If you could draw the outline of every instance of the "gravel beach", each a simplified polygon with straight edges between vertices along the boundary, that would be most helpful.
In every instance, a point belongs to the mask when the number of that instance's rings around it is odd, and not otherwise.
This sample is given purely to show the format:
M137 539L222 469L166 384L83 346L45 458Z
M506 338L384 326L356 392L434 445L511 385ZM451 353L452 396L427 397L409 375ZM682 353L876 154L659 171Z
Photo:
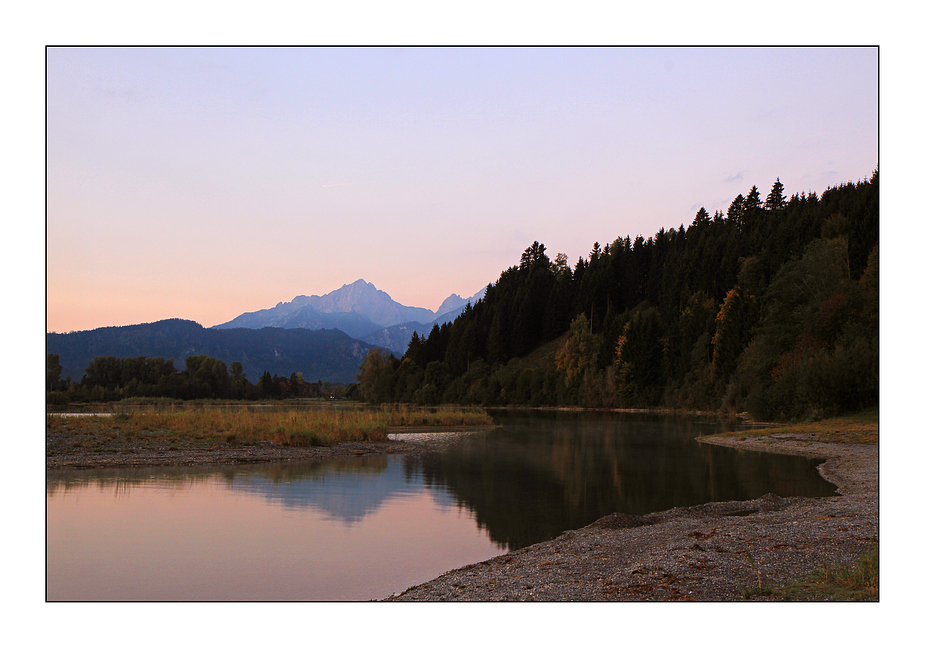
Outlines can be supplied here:
M878 447L817 442L812 435L779 435L746 440L711 437L703 441L739 448L801 455L827 460L819 466L821 475L838 487L838 496L815 499L796 497L782 498L770 493L756 500L712 503L637 516L615 513L580 529L565 532L557 538L452 571L388 599L398 601L731 601L743 599L742 588L757 588L761 584L790 581L825 566L850 565L879 538Z

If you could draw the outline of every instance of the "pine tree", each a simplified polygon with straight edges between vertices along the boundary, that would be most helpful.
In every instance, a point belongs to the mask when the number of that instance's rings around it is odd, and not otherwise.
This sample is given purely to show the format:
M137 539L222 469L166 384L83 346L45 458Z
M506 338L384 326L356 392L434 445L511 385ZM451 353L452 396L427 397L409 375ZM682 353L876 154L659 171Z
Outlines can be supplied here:
M762 203L757 186L753 186L749 193L746 197L743 204L744 210L743 218L745 226L752 230L760 223L761 216L763 212Z
M784 197L784 187L779 178L778 177L766 199L765 204L765 210L772 212L782 211L786 206L787 201Z
M727 210L726 215L727 220L735 226L736 230L741 231L744 222L745 208L745 199L742 194L738 194Z

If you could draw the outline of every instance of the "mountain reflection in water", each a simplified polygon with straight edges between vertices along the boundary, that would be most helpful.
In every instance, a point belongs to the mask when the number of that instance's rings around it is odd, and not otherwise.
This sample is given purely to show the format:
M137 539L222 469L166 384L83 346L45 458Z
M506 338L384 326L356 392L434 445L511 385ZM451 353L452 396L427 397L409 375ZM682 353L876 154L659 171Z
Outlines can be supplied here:
M426 488L420 479L407 479L401 457L392 456L319 464L269 464L239 467L54 472L47 476L47 600L367 600L384 597L435 577L454 566L481 561L503 552L443 490Z
M46 476L47 528L47 591L49 600L364 600L384 597L457 567L547 539L616 511L637 514L712 501L753 499L771 491L780 495L827 496L836 489L818 476L815 460L741 451L697 443L696 436L720 431L718 422L650 415L495 412L500 428L460 436L440 451L424 455L364 457L337 461L88 471L49 471Z

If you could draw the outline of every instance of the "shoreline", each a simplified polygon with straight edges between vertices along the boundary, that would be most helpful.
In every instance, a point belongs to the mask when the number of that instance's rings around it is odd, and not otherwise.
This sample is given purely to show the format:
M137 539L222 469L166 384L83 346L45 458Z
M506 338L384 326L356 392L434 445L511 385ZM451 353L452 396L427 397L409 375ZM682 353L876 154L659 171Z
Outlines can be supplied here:
M519 549L486 561L461 567L386 599L390 601L731 601L743 599L743 588L757 589L761 584L791 581L825 566L849 565L879 540L879 445L841 444L820 441L819 435L808 433L774 433L757 437L737 438L725 436L700 437L697 441L744 450L799 455L823 460L818 469L822 477L837 486L836 496L820 498L766 496L748 501L716 502L641 515L610 514L580 529L565 531L554 539ZM243 447L183 448L135 448L117 452L51 452L46 457L46 471L78 469L225 464L332 459L367 455L427 453L456 436L490 428L393 428L388 442L356 442L317 447L287 447L266 443Z
M793 581L826 566L851 565L879 539L879 446L820 443L815 435L793 433L746 439L703 437L699 441L740 449L800 455L823 459L819 474L837 486L837 495L825 498L783 497L772 494L748 501L716 502L641 515L610 514L583 528L564 532L554 539L519 549L486 561L458 568L385 600L394 601L743 601L743 587L753 591L765 584ZM758 593L750 595L749 600L770 600Z
M285 446L268 442L260 442L252 445L200 447L161 447L142 442L132 447L117 451L58 450L57 436L46 431L45 471L170 466L228 465L294 461L339 459L358 456L420 453L434 451L459 435L483 432L498 427L493 425L477 426L400 426L389 428L389 441L342 442L327 446Z

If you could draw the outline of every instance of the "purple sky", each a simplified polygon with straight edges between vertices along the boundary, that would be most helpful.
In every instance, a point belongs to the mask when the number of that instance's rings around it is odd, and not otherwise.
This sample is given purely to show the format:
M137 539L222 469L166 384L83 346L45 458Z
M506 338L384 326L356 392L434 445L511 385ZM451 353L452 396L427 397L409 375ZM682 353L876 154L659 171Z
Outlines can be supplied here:
M736 195L757 186L763 198L779 176L788 195L866 178L878 164L878 50L874 48L584 48L288 49L59 48L47 51L47 330L62 332L180 317L211 326L300 295L324 294L362 277L404 304L435 309L452 292L467 297L498 277L535 239L546 245L550 258L563 251L572 265L594 245L690 223L698 209L725 210Z

